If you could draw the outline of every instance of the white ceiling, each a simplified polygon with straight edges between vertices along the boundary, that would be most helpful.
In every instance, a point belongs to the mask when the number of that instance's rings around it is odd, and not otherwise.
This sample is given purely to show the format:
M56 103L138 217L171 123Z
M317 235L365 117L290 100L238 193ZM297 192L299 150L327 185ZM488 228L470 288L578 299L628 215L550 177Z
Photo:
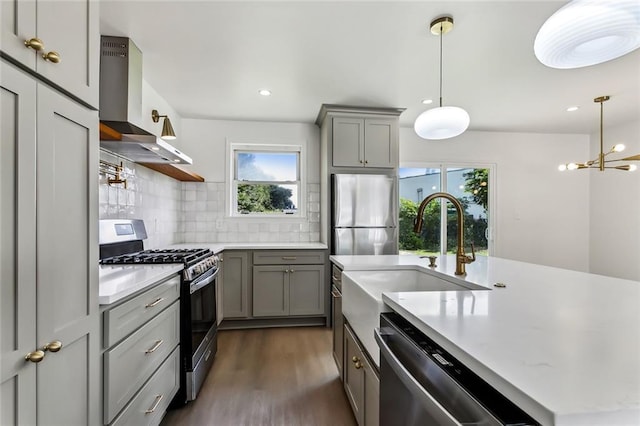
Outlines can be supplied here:
M428 31L431 20L444 14L453 15L456 28L443 38L444 54L443 103L465 108L470 113L472 130L560 133L590 133L598 130L599 110L592 98L610 94L611 100L605 104L605 126L638 120L640 116L640 49L610 62L576 70L558 70L545 67L533 55L533 41L541 24L567 1L303 1L124 1L102 0L101 5L101 34L130 37L143 52L144 78L184 118L200 118L313 123L322 103L407 108L400 118L402 126L410 127L417 116L429 107L420 103L423 98L432 98L437 106L439 38ZM273 96L263 97L257 93L262 88L271 89ZM580 105L577 112L567 113L566 107Z

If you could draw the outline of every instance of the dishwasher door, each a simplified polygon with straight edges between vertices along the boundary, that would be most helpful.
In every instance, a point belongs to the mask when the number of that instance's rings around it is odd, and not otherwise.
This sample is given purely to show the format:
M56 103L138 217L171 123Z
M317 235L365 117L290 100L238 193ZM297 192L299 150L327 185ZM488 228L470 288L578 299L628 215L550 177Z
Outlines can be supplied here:
M375 338L380 348L380 426L450 426L539 425L535 421L494 389L397 314L393 313L385 313L380 316L380 329L375 329Z

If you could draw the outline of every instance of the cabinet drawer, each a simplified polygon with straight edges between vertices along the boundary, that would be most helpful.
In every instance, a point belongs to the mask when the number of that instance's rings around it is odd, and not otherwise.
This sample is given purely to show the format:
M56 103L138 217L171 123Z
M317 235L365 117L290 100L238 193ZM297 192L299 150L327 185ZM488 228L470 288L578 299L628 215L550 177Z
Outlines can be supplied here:
M165 412L168 407L171 400L180 386L179 380L180 364L180 351L177 347L173 352L149 380L126 408L116 419L111 426L127 426L158 425L162 419Z
M180 276L175 276L128 301L104 312L104 339L103 343L105 348L109 347L118 342L155 316L180 297Z
M105 352L104 357L104 390L105 405L104 409L105 423L109 423L128 402L179 343L179 303L175 302L171 306L136 331L115 347Z
M253 264L256 265L284 265L307 264L324 264L325 260L325 252L321 250L307 250L285 251L256 251L253 255Z

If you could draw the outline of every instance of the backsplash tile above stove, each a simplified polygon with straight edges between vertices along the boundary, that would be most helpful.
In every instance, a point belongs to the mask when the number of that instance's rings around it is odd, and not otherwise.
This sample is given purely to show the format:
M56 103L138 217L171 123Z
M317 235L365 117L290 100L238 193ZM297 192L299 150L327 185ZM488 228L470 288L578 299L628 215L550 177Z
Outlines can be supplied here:
M116 219L120 218L144 220L148 235L144 248L163 248L175 243L234 242L316 242L320 240L320 189L319 184L307 184L307 218L270 219L252 218L230 218L225 215L225 182L207 182L201 183L181 182L142 166L120 158L105 151L101 151L100 160L115 164L123 163L122 178L127 180L127 189L120 184L108 186L106 176L100 174L99 197L99 219Z

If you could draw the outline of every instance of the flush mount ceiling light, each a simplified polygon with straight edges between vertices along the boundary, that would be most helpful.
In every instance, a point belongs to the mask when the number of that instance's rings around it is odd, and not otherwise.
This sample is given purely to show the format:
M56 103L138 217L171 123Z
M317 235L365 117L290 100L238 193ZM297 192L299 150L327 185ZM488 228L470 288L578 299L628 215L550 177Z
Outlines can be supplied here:
M152 119L154 123L158 123L159 119L164 117L163 125L162 129L161 138L167 140L172 140L176 139L176 135L169 119L167 115L160 115L157 110L153 109L152 112Z
M640 47L640 0L573 0L553 14L541 27L534 42L534 52L539 61L548 67L562 69L580 68L605 62L622 56Z
M558 167L559 171L593 168L597 168L601 171L608 169L614 169L626 171L634 171L638 167L634 164L616 165L606 166L607 163L636 161L640 161L640 154L622 158L620 159L604 159L610 154L623 151L626 147L622 144L616 144L605 154L603 150L603 103L609 100L611 96L601 96L594 99L594 102L600 103L600 153L596 159L582 163L571 163L563 164Z
M442 36L453 29L453 18L449 16L445 16L436 19L431 22L431 33L440 36L440 81L439 86L440 90L439 107L430 109L420 114L417 118L414 124L414 129L418 136L425 139L436 140L451 138L459 135L465 131L469 126L470 118L467 112L462 108L450 106L442 107Z
M257 92L261 95L264 96L269 96L271 95L271 91L267 89L261 89Z

